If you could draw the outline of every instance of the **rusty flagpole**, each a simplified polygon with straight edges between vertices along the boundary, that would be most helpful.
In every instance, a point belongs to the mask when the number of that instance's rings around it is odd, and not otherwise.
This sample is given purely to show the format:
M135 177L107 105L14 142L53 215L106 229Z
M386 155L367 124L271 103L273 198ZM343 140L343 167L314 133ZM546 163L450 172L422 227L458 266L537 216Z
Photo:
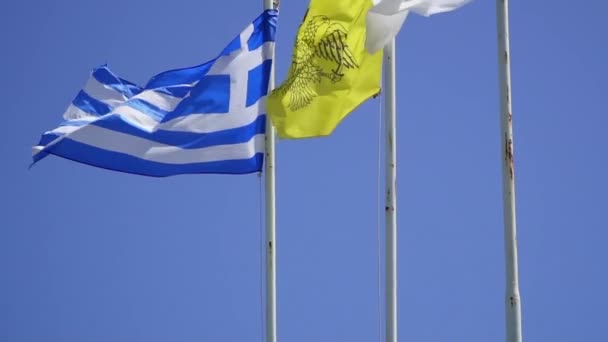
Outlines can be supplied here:
M505 300L506 310L506 342L522 342L521 309L518 275L518 261L516 227L515 189L514 178L514 157L512 123L511 88L509 40L508 0L497 0L497 23L500 107L502 166L503 190L504 237L505 251L506 281L506 296Z
M266 335L266 342L276 342L276 336L277 332L276 325L276 220L275 175L275 130L270 120L267 118L266 123L265 146L265 158L264 162L265 170L265 209L266 235L265 239L266 261L266 303L265 307ZM278 9L279 0L263 0L264 9ZM275 64L273 51L273 62L269 80L269 91L275 87L274 75Z

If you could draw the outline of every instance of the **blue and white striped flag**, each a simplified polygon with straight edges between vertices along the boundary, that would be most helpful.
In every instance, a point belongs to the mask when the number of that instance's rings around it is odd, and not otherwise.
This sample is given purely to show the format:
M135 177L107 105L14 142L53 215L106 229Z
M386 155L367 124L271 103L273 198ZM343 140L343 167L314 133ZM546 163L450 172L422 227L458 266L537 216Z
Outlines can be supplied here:
M206 173L244 174L261 170L264 152L265 128L265 105L272 62L278 12L269 9L257 18L214 59L199 66L169 71L154 76L144 88L117 77L105 65L96 69L63 116L66 121L56 128L43 134L39 144L33 148L34 163L51 154L98 167L135 174L160 177L181 174Z

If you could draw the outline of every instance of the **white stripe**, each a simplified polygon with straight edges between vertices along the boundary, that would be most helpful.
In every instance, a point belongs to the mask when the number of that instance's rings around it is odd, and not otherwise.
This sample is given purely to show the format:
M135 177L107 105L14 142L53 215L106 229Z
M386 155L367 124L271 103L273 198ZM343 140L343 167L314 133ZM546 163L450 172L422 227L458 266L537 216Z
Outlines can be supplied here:
M157 129L172 131L185 131L197 133L207 133L235 128L242 127L253 122L260 115L265 112L266 96L259 99L256 103L243 109L239 112L235 112L216 114L190 114L186 116L180 117L159 125Z
M164 123L160 123L153 118L142 112L134 108L127 106L120 106L107 115L115 114L120 116L130 123L147 132L152 132L157 130L180 131L185 131L197 133L207 133L241 127L251 123L260 115L266 111L265 105L266 101L266 97L264 96L251 106L245 108L238 112L224 113L207 113L205 114L193 113L186 116L179 117Z
M83 126L61 126L59 127L54 129L50 131L45 132L44 134L53 134L51 133L60 134L67 134L72 132Z
M252 122L259 115L265 112L265 101L266 97L264 96L251 106L237 109L228 113L204 113L206 114L192 113L161 124L154 118L139 110L127 105L119 106L106 115L115 114L119 115L126 120L149 132L160 129L174 131L191 131L199 133L205 133L241 127Z
M32 156L34 156L38 154L44 147L45 146L41 146L37 145L38 146L33 146L32 149Z
M129 106L122 106L117 108L111 113L101 117L91 116L78 118L78 120L88 121L92 122L110 115L118 115L129 122L138 126L138 128L151 132L158 130L177 131L181 131L197 133L209 133L224 130L242 127L252 123L256 120L259 115L265 113L265 109L266 97L261 97L256 103L251 106L245 108L242 112L238 113L204 114L191 114L187 116L180 117L165 123L160 124L152 118L145 114ZM65 125L44 133L46 134L51 133L68 134L82 127Z
M112 108L124 103L128 98L119 92L115 90L109 86L103 84L96 80L94 76L91 76L82 90L95 99L108 105Z
M137 126L142 129L150 132L154 130L158 124L158 121L152 117L134 108L127 105L123 105L118 107L113 110L108 115L116 114L125 119L129 122Z
M50 147L59 142L69 134L85 126L74 126L64 125L66 126L61 126L54 129L46 132L42 135L51 134L61 134L61 136L45 145L46 146L37 145L33 147L33 155L35 155L41 151L42 149ZM91 121L90 122L94 121L100 117L90 117L88 118L83 118L79 120Z
M84 120L88 118L96 118L100 117L86 112L77 107L72 104L70 104L70 105L66 110L63 115L64 120Z
M230 160L251 159L256 153L264 152L264 134L257 135L247 142L238 144L224 145L219 145L196 149L184 149L170 145L162 144L126 134L117 132L93 125L89 125L77 130L70 134L69 139L98 148L114 152L127 154L147 161L171 164L184 164Z
M66 134L71 132L78 128L84 126L82 125L69 125L69 120L67 123L52 130L48 131L47 131L43 134L50 134L55 133L62 134ZM92 117L81 118L77 120L81 121L85 121L92 122L100 118L101 117L94 117L90 116Z
M169 112L174 110L181 101L183 99L162 93L152 90L147 90L133 97L133 99L140 99L145 101L161 109Z

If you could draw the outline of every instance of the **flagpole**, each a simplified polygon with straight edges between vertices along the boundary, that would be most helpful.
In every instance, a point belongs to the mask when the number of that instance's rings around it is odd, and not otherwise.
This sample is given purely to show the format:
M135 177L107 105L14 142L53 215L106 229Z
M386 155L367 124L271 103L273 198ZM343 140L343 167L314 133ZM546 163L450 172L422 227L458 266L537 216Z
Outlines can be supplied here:
M505 252L506 278L506 342L522 342L521 316L521 306L518 279L518 260L517 253L516 220L514 174L513 134L512 127L511 86L509 40L508 0L497 0L497 17L498 51L500 106L501 137L503 192L504 234Z
M265 191L266 239L265 243L266 255L266 306L265 310L266 330L266 342L276 342L276 240L276 212L275 183L275 130L270 120L267 115L266 122L265 147ZM265 10L278 8L278 0L263 0ZM274 50L273 52L273 62L269 79L269 91L274 88L275 84L274 75Z
M390 43L385 46L384 53L385 62L384 69L385 126L386 126L386 181L385 179L386 192L385 221L386 225L385 246L385 273L386 337L386 342L397 342L397 228L396 213L397 209L396 202L396 127L395 66L395 39L393 38Z

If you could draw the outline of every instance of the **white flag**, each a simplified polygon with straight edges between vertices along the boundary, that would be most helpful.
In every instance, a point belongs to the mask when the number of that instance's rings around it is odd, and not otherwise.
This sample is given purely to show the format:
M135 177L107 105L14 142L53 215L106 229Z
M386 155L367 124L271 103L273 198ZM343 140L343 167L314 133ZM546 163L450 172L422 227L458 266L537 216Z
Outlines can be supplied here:
M368 52L373 53L382 48L399 32L410 10L411 11L420 15L427 16L438 13L452 11L462 6L471 0L373 0L374 5L367 14L367 19L366 48Z

